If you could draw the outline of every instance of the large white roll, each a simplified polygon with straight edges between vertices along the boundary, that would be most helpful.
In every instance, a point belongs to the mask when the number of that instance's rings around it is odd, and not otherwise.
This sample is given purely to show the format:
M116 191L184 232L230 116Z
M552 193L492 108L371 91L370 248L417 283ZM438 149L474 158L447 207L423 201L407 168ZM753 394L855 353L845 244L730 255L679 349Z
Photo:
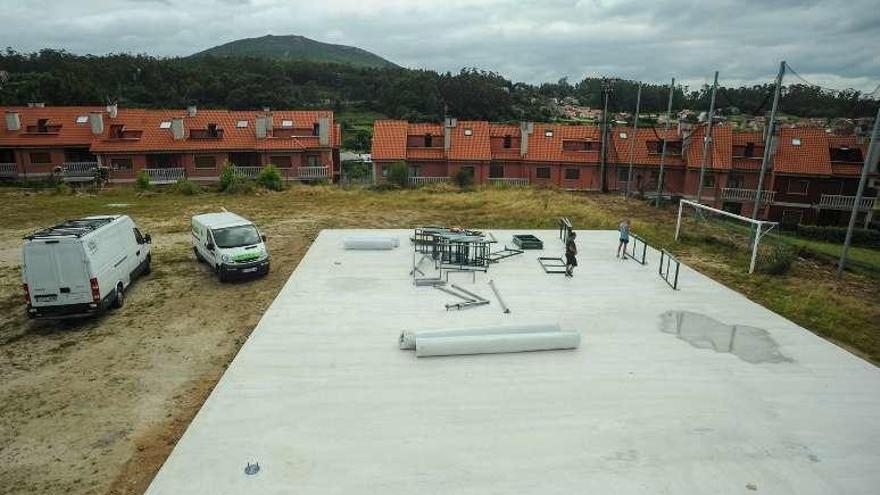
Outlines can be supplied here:
M571 331L561 331L557 332L527 333L442 337L416 338L416 357L461 355L522 352L533 351L569 349L573 349L578 347L580 343L580 333Z
M376 236L362 235L360 236L348 236L343 239L343 245L346 250L390 250L399 246L399 239L394 237L384 236Z
M489 327L471 327L448 329L422 330L414 332L408 331L402 332L399 338L399 349L408 350L416 349L416 338L471 336L499 334L536 333L559 332L561 327L556 323L551 324L515 324L501 325Z

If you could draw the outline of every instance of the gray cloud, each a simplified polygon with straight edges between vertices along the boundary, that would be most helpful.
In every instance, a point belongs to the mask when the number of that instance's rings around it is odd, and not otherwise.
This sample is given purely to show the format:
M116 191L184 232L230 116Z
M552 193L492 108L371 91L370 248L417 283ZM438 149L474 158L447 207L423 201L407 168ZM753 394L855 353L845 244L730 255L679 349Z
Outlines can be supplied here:
M286 0L86 0L55 2L48 10L44 1L0 0L5 19L0 44L25 52L51 46L79 53L137 52L163 56L184 55L234 39L272 34L299 34L323 41L352 45L367 49L404 66L456 71L462 67L476 67L497 71L514 80L539 83L567 76L573 81L585 76L608 75L665 83L671 76L693 87L709 82L713 71L720 70L722 84L733 85L772 81L779 60L786 59L804 78L828 86L872 90L880 80L880 61L875 48L880 35L880 13L875 0L720 0L709 2L678 0L555 0L539 1L495 0L331 0L320 2L301 2Z

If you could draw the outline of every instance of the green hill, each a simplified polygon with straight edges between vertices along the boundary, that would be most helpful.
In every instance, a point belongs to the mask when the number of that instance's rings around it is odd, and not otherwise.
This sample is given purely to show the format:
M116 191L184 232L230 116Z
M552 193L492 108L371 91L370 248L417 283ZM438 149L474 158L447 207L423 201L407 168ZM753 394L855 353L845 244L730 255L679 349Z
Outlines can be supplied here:
M256 57L272 59L297 60L346 64L357 67L393 68L398 66L391 62L368 51L358 48L349 46L324 43L301 36L294 35L278 36L269 35L261 37L237 40L210 48L192 55L194 57L206 56L229 57Z

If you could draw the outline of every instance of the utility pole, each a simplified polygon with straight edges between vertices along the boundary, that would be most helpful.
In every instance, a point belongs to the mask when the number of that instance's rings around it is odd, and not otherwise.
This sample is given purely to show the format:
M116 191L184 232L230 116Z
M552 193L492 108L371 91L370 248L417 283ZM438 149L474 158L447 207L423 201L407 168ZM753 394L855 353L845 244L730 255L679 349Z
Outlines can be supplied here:
M779 71L775 83L774 97L768 123L765 127L766 131L764 151L762 159L762 163L759 175L757 189L751 217L753 220L757 219L762 197L764 177L772 155L772 147L775 131L775 124L777 111L785 69L786 61L780 63Z
M877 160L878 151L877 139L880 132L880 110L879 108L875 119L867 155L864 162L857 193L854 199L854 206L850 218L847 232L837 271L837 278L841 277L845 266L854 228L867 179L869 169Z
M711 136L714 118L715 103L719 72L715 71L710 103L710 107L707 122L707 130L704 139L702 151L699 179L697 193L696 202L702 204L702 193L706 162L709 150L709 146L712 140Z
M630 150L630 154L627 184L626 197L630 197L631 188L634 159L636 138L638 130L638 123L640 108L640 103L642 88L641 81L638 86L636 107L634 116L632 136L630 136L631 143Z
M605 184L606 180L607 132L607 120L608 104L610 89L610 83L607 79L603 78L602 84L603 108L601 128L602 135L601 140L600 167L600 192L605 192L606 188Z
M672 109L675 83L675 78L672 78L670 86L666 116L665 129L665 133L663 139L660 159L658 181L657 196L655 202L655 207L659 207L662 193L664 176L664 164L667 147L667 137L670 126L671 114Z

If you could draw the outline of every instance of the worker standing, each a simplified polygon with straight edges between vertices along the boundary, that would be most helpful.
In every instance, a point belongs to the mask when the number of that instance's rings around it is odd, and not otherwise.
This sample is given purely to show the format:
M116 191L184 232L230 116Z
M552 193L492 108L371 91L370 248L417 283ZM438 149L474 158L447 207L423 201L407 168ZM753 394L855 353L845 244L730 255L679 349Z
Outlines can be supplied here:
M573 268L577 266L577 247L575 243L576 234L573 230L569 235L566 244L566 253L565 251L566 260L565 277L573 277Z
M629 242L630 226L630 220L627 218L620 223L618 228L619 234L619 243L617 251L616 257L626 259L625 252L626 254L626 248Z

